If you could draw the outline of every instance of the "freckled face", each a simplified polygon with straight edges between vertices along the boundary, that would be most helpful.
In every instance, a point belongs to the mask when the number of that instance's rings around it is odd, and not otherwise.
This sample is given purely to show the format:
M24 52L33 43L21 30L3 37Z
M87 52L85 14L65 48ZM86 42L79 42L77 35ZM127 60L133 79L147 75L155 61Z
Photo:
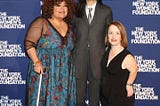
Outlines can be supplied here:
M53 17L55 18L59 18L63 19L67 16L68 12L68 8L66 3L67 2L63 1L58 4L54 6L53 13Z
M120 31L117 26L113 25L111 25L108 30L108 40L112 47L113 46L121 45L121 35Z

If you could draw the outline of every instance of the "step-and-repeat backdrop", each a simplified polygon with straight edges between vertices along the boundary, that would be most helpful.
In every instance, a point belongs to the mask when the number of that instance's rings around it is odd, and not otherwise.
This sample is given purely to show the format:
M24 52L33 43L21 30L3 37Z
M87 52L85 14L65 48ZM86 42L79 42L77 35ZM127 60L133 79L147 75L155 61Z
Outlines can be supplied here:
M122 22L126 28L128 36L128 41L129 43L128 48L134 55L136 59L139 66L138 75L134 85L135 89L135 100L136 98L135 106L160 106L160 0L103 0L104 3L109 5L112 8L114 20ZM40 6L42 1L38 0L0 0L0 106L25 106L25 92L26 78L28 62L28 58L24 50L24 39L26 31L29 25L33 19L41 14Z

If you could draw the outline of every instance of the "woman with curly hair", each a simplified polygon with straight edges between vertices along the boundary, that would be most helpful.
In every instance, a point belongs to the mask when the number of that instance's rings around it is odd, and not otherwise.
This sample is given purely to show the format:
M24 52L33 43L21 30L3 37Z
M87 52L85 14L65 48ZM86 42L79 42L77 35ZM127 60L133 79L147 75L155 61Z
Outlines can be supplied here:
M70 22L73 16L74 10L74 2L70 0L43 0L42 8L42 16L35 18L29 27L27 32L26 35L24 43L25 45L25 49L28 55L30 60L29 63L27 79L27 87L26 89L27 93L26 102L26 106L35 106L36 104L39 106L74 106L76 101L75 90L75 72L72 61L72 52L74 45L74 38ZM40 92L38 92L39 84L41 85L40 90ZM42 76L41 82L39 82L40 76L41 74ZM37 97L38 99L38 105L37 102Z

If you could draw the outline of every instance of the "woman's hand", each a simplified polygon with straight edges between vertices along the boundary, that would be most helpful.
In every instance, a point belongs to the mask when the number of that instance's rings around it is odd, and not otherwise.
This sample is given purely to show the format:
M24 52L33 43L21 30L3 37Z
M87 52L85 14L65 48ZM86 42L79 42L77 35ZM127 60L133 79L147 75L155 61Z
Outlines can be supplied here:
M35 65L34 66L34 71L39 74L41 73L44 74L44 70L42 65L43 64L39 63Z
M134 92L133 85L126 85L127 95L127 97L131 97L132 96Z

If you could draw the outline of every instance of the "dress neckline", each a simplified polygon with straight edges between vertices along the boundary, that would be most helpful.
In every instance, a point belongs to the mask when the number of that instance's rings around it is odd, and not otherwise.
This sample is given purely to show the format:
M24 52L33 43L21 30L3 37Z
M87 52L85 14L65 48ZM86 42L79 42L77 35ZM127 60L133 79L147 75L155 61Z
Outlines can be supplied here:
M65 35L63 36L55 27L48 19L46 19L50 25L56 32L61 38L64 38L68 37L69 29L70 29L68 23L67 26L67 31Z
M57 36L59 36L61 40L61 44L63 45L67 45L68 44L68 40L69 34L71 28L70 27L68 23L67 26L68 28L66 33L65 36L62 36L59 32L52 24L48 19L46 19L48 23L57 34Z
M122 50L110 60L110 62L108 64L109 56L110 48L108 52L107 64L106 62L106 67L109 67L112 62L125 50L125 48Z

